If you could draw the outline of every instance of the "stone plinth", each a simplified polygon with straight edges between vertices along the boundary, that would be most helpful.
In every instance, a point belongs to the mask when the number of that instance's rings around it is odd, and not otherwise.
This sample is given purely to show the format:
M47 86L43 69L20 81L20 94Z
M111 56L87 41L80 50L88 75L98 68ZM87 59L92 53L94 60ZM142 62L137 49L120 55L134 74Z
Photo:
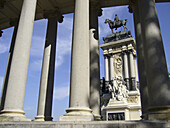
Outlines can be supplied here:
M166 128L170 127L170 123L166 122L156 121L152 122L154 121L94 121L90 122L14 122L0 122L0 128L24 128L44 128L119 128L117 127L122 128Z
M141 113L140 96L139 92L137 91L132 91L134 92L129 92L128 94L128 98L123 100L124 101L118 101L114 99L110 99L108 105L106 107L102 108L102 112L106 114L106 120L109 120L109 114L113 113L114 114L123 113L124 117L122 120L140 120Z

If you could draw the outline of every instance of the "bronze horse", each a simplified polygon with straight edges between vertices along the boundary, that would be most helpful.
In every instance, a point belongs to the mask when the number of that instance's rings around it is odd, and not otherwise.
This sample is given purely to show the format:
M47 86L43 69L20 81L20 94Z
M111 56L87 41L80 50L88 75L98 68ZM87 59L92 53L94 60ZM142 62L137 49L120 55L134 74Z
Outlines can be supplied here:
M112 31L112 33L114 33L113 29L115 28L116 31L117 29L118 28L122 26L124 27L124 32L126 28L127 31L128 29L126 25L126 23L129 21L126 19L124 20L114 21L107 19L106 19L104 23L108 23L110 28Z

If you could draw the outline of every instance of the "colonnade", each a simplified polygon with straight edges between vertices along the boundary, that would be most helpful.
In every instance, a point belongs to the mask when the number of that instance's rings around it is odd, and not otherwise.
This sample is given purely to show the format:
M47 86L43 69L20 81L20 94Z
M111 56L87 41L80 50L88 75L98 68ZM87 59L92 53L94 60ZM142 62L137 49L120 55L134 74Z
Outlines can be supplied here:
M69 108L65 111L67 112L64 116L60 117L60 121L90 121L96 119L100 119L99 84L100 86L99 67L99 57L98 34L98 16L101 15L101 9L98 3L92 3L91 5L89 0L75 0L75 7L74 20L71 65L70 97ZM167 68L164 51L160 29L155 6L155 0L138 0L138 4L134 0L131 5L133 9L134 15L138 57L139 69L139 76L141 84L142 105L143 115L147 115L151 119L161 119L165 120L170 118L169 105L170 101L169 96L170 92L169 85L170 87L168 76ZM32 35L35 13L37 0L24 0L18 24L18 28L14 32L14 44L12 54L9 53L9 62L7 68L5 80L8 81L4 84L1 103L1 108L0 121L24 121L29 120L24 116L25 112L23 110L29 60ZM39 95L38 110L35 120L52 120L51 114L52 110L52 102L53 88L54 74L56 37L57 33L57 22L62 22L62 17L58 11L53 13L56 15L45 14L48 19L48 25L44 53ZM129 55L131 67L133 57L132 53L130 51ZM105 57L105 63L109 63L108 57ZM133 72L130 77L133 82L134 77ZM124 53L124 60L127 61L127 55ZM131 68L126 70L131 72L135 68ZM128 73L126 72L126 76L128 80ZM109 80L109 75L105 78ZM108 68L105 73L108 74ZM110 59L111 63L112 59Z
M123 63L123 70L124 68L123 73L124 79L126 83L127 89L130 90L136 90L136 83L138 75L135 71L136 70L135 68L135 64L134 62L136 61L135 56L137 56L133 53L134 49L131 45L130 43L128 46L120 46L123 48L121 48ZM104 54L105 60L105 82L108 83L108 82L113 80L114 78L115 77L113 71L114 73L114 63L113 58L114 54L113 53L109 53L105 55ZM112 51L112 49L107 50L110 51Z

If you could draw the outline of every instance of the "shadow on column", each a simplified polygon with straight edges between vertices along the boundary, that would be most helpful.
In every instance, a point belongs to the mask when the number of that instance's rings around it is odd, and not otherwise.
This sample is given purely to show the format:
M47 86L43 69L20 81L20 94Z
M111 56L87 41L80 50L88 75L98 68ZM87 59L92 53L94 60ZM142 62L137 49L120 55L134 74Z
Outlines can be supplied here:
M46 93L46 97L45 110L45 116L44 114L45 118L45 121L52 121L53 117L52 119L52 108L53 96L54 80L55 64L55 54L53 54L57 51L55 49L56 47L56 42L54 43L49 44L53 46L50 47L52 48L50 54L51 55L50 60L49 68L48 77L47 89ZM44 46L47 47L49 46Z

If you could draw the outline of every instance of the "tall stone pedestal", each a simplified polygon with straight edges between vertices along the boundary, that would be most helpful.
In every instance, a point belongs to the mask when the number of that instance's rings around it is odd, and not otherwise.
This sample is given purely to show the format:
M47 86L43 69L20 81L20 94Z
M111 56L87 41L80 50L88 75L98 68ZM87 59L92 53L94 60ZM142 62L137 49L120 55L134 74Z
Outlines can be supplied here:
M110 99L107 105L107 106L102 108L102 116L105 115L107 115L103 117L106 119L103 119L109 121L114 120L140 120L141 113L140 96L139 92L137 91L132 91L134 92L129 92L128 94L128 98L125 99L121 101L116 100L112 98L113 99Z
M134 39L132 36L130 31L124 31L122 32L117 32L110 35L109 35L102 40L104 40L104 44L100 45L104 52L105 62L105 70L109 72L108 74L104 74L106 78L110 75L111 80L109 81L103 86L101 99L102 107L102 114L103 120L140 120L141 112L140 94L138 88L138 77L136 65L136 44ZM110 64L106 63L106 56L109 56L110 62Z

